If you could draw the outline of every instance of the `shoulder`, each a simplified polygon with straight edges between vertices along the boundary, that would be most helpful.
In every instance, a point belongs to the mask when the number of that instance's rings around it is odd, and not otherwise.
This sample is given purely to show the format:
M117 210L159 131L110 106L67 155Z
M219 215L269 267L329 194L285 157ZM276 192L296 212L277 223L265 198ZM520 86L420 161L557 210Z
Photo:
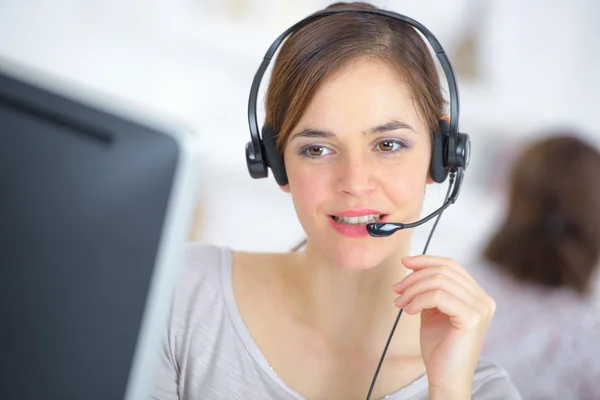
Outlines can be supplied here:
M170 305L170 311L167 316L166 327L163 333L163 341L157 381L157 389L162 393L158 397L162 398L169 392L175 399L178 388L177 383L179 374L184 374L194 358L189 349L195 349L198 353L211 346L211 342L219 333L224 312L224 298L222 280L223 270L227 263L229 249L192 242L184 243L181 264L171 266L178 269Z
M187 297L194 292L201 290L206 296L211 292L222 291L224 287L231 285L232 274L240 274L244 278L250 278L257 275L264 275L261 271L268 273L272 272L273 268L286 262L286 254L274 253L258 253L234 251L230 248L211 245L195 242L188 242L185 247L185 253L175 292L177 301Z
M231 267L236 294L252 287L254 291L269 285L277 277L281 278L286 272L298 265L297 264L298 253L294 252L282 253L270 253L248 252L236 251L231 253Z
M489 360L484 358L480 358L473 379L472 398L478 400L521 400L521 396L506 370Z
M172 312L171 325L172 329L183 329L188 328L186 324L198 318L202 319L209 314L218 314L223 310L224 304L223 284L230 267L231 251L227 248L193 242L185 243L183 260L174 289L171 314Z
M185 246L185 261L184 270L192 270L200 268L214 268L215 265L219 265L222 261L223 255L231 252L228 248L220 247L199 242L188 242Z
M200 314L224 308L233 295L233 275L236 275L237 281L248 282L261 282L259 278L272 270L272 266L278 264L274 260L281 255L265 253L248 253L236 251L226 247L222 247L196 242L190 242L185 245L185 253L183 259L183 264L178 276L174 296L173 313L180 315L193 313L197 318Z
M179 275L176 291L176 295L196 289L200 286L207 287L215 287L220 285L221 276L224 270L229 266L231 258L231 251L227 248L220 247L194 242L190 242L186 244L182 268Z

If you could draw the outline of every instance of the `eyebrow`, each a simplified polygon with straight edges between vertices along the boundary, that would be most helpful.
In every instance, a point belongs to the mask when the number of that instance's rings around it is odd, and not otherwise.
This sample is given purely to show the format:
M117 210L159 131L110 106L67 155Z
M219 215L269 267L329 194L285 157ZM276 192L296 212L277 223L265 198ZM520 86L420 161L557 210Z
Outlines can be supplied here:
M403 121L397 120L392 120L377 126L373 128L369 131L363 131L363 134L368 134L383 133L400 129L414 131L412 132L417 133L415 129L411 126ZM311 128L306 128L292 135L291 140L298 137L319 138L335 139L336 135L330 131Z
M398 120L392 120L381 125L375 127L371 129L371 133L384 133L389 131L400 130L410 130L417 134L417 131L413 127L406 123L402 121Z

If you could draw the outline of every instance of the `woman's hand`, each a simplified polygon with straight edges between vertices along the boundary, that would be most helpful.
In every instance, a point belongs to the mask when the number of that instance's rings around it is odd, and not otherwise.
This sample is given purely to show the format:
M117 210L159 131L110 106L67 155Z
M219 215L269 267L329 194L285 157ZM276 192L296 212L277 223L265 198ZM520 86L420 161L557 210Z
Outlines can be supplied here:
M396 300L396 305L411 315L421 313L420 343L422 356L426 367L430 390L430 398L470 399L472 381L485 334L495 311L495 301L483 291L469 274L457 263L451 259L425 255L403 258L402 263L414 272L394 286L394 291L401 296Z

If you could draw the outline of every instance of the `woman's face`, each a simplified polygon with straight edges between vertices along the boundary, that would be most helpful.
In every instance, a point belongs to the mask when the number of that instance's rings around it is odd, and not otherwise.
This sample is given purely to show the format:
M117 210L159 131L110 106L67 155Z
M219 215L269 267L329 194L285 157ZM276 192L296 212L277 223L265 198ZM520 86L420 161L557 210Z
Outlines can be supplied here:
M296 211L308 238L308 245L334 263L352 269L367 269L377 265L396 252L408 249L409 235L400 232L388 238L372 238L366 232L366 223L379 219L394 222L413 222L419 218L428 177L431 148L430 134L416 109L408 87L399 74L383 62L361 60L350 63L324 82L290 136L284 151L284 157L289 183L284 189L291 193Z

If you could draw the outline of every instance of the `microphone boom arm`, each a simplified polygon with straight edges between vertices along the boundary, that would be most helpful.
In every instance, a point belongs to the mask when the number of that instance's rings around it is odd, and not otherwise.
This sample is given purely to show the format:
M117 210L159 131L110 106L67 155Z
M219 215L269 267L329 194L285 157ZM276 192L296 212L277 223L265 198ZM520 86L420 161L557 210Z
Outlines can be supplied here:
M399 230L403 229L414 228L427 222L444 211L447 208L457 200L462 184L464 169L460 166L457 170L456 180L454 181L451 177L450 185L453 185L452 193L447 199L442 206L424 218L412 223L371 223L366 226L368 233L373 237L387 237Z

